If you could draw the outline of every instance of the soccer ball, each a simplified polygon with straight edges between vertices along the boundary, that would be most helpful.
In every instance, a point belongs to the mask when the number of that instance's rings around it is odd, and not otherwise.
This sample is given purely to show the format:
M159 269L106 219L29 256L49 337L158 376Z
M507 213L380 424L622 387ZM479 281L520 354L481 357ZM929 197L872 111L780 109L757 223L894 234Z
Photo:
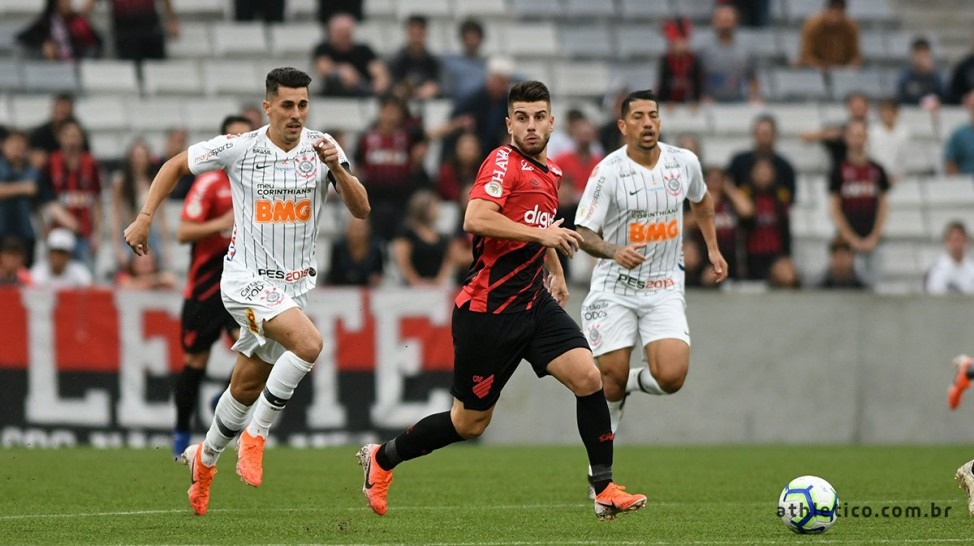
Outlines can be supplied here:
M820 477L807 475L796 478L787 484L779 496L778 513L785 525L794 532L804 534L818 534L823 533L833 525L837 518L838 498L837 493L829 483Z

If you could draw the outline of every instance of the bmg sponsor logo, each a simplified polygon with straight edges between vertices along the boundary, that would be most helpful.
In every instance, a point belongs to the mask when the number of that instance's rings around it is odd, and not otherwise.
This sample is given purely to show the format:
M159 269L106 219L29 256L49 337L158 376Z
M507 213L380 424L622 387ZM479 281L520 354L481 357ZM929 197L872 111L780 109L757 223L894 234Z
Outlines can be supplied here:
M254 220L257 223L304 223L309 221L312 216L312 208L310 199L303 199L298 201L284 200L259 200L255 201Z

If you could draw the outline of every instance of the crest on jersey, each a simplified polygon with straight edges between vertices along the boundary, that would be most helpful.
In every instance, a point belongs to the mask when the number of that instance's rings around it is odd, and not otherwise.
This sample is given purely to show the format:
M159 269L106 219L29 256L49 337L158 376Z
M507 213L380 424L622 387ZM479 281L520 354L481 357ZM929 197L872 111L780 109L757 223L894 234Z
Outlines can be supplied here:
M682 184L680 178L680 170L672 170L668 173L664 173L663 178L667 192L675 196L679 196L682 192Z
M308 179L314 177L317 173L317 166L313 156L302 155L296 158L296 171L299 176Z
M485 185L485 192L490 196L496 198L500 198L503 193L503 187L499 182L493 181Z

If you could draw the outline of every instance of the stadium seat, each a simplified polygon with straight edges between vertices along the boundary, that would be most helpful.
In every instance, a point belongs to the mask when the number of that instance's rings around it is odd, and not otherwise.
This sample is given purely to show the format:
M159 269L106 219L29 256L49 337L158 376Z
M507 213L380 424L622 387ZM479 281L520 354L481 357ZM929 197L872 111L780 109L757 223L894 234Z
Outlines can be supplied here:
M722 168L727 166L734 155L739 152L744 151L750 147L750 142L747 138L711 137L704 137L701 144L702 150L702 159L704 166L717 166Z
M777 42L785 61L789 65L793 65L797 63L801 54L801 38L800 33L797 29L781 28L777 34Z
M20 91L24 85L20 63L12 59L2 59L0 62L0 91Z
M903 124L908 130L913 138L930 140L936 138L931 113L918 107L914 106L901 105L899 111L899 123Z
M848 3L848 16L861 25L869 25L873 24L888 25L894 23L896 19L890 6L889 0L856 0Z
M666 41L662 34L651 30L645 25L624 24L626 25L617 25L613 27L612 33L616 41L616 49L621 58L625 59L632 58L655 58L664 54L667 46Z
M549 20L556 18L562 18L565 14L562 3L558 0L509 0L511 12L514 20L534 19Z
M809 18L819 13L822 9L822 3L808 0L783 0L788 24L795 26L800 26Z
M608 28L601 25L564 25L559 28L559 40L562 48L568 57L583 59L604 59L614 57L613 42Z
M213 56L213 49L211 35L208 24L195 22L183 22L180 26L180 31L177 37L169 38L166 45L167 55L172 58L205 58Z
M422 118L425 129L430 129L441 126L449 120L454 106L451 100L444 99L437 99L423 102L417 112Z
M344 131L361 132L368 126L370 119L366 117L358 99L347 99L329 98L316 101L310 111L308 125L323 131L329 131L335 129L339 129Z
M897 182L890 190L887 194L890 207L901 208L922 208L924 205L924 199L920 180L913 178L906 178Z
M971 116L963 107L955 106L942 106L937 117L939 121L939 133L942 138L947 139L958 129L963 126L971 124Z
M810 144L798 140L786 139L781 139L776 147L778 153L790 161L798 172L809 174L822 174L827 173L830 167L830 161L823 147L818 144Z
M171 0L174 12L187 19L198 20L204 19L209 20L215 20L224 18L229 15L228 8L228 3L224 0Z
M317 0L288 0L285 5L285 17L288 22L287 26L294 24L303 24L302 21L315 21L318 15L319 3Z
M621 0L621 13L622 19L629 21L635 19L664 20L672 15L673 9L670 0ZM659 30L654 28L653 31Z
M891 58L886 39L885 33L880 30L865 30L860 32L860 47L861 53L864 63L883 63Z
M674 4L675 14L685 17L697 22L710 21L715 2L712 0L679 0Z
M143 64L143 87L146 95L152 96L156 95L177 94L199 95L203 93L203 85L198 65L195 60L171 60L161 61L145 60Z
M554 24L547 22L536 22L532 23L512 23L503 28L503 41L506 53L513 56L526 57L551 57L559 55L560 51Z
M827 207L826 203L828 195L827 186L827 181L825 175L813 175L799 174L796 183L796 194L794 198L795 207L802 209L822 209Z
M798 136L804 132L818 130L822 125L822 117L818 105L813 103L805 103L803 104L775 104L769 105L768 112L774 116L780 137Z
M891 206L888 218L883 234L890 238L905 239L918 239L927 238L928 232L922 210L903 208L892 208Z
M774 68L771 72L774 90L771 96L778 100L825 100L829 97L822 74L818 70L810 69Z
M659 67L657 62L653 60L625 63L614 63L611 68L611 82L608 87L614 88L616 83L624 82L628 89L656 89L657 80L659 75Z
M89 135L89 143L92 152L99 161L107 161L121 160L125 154L125 146L120 137L119 133L113 132L91 132ZM158 153L162 151L154 149L152 153Z
M909 242L890 242L881 249L883 267L882 268L884 278L901 278L903 277L914 278L921 276L923 271L917 259L916 245Z
M80 73L82 85L86 93L104 93L120 95L130 94L135 95L140 92L135 63L131 61L117 60L83 60L80 64Z
M605 19L606 18L614 17L616 10L612 0L564 0L565 4L565 13L569 18L579 20Z
M264 23L217 23L212 26L213 45L214 54L218 56L245 56L250 57L267 54L268 46Z
M15 18L32 18L38 15L42 6L38 0L3 0L0 4L0 13L6 17Z
M736 37L745 47L750 53L759 59L766 60L772 60L786 57L779 46L777 34L775 30L771 28L760 29L742 28L736 32Z
M123 131L129 127L129 122L126 116L125 108L120 104L118 97L96 96L79 98L76 102L75 109L76 116L89 131Z
M367 44L380 56L390 56L402 46L402 42L403 30L401 25L397 23L386 23L379 21L366 21L357 27L355 33L355 41Z
M674 143L676 136L681 133L694 133L700 135L710 134L711 130L711 123L707 111L703 108L691 108L680 104L669 107L664 106L660 113L661 125L665 138Z
M204 87L208 95L243 95L252 98L262 95L263 91L264 74L257 73L254 63L242 60L209 60L204 62L202 69L204 81Z
M926 175L934 173L940 170L943 164L942 151L940 147L937 143L926 143L918 141L912 143L911 152L905 156L905 166L906 172L911 174Z
M482 18L486 17L499 18L505 17L507 13L507 6L505 0L454 0L456 19L461 20L468 18Z
M773 22L779 25L787 25L788 21L786 1L784 0L770 0L769 3L770 17Z
M52 97L41 94L31 94L29 95L12 95L10 98L9 109L12 126L20 128L29 129L48 121L51 108Z
M549 85L553 85L551 63L539 60L530 61L520 60L516 63L515 76L520 78L536 80L543 82Z
M712 110L713 128L714 133L718 135L746 135L751 132L751 128L754 118L762 112L762 109L746 104L718 104L714 105Z
M7 52L14 52L18 46L16 40L16 35L23 29L21 24L14 22L0 21L0 53Z
M29 61L24 63L22 67L23 85L25 91L54 93L65 92L74 93L79 90L78 76L74 65L70 63L52 63L44 61Z
M398 20L404 20L411 15L420 14L432 18L447 18L451 17L452 11L450 0L400 0L396 1L397 13Z
M0 125L5 125L10 124L12 120L12 116L10 112L10 100L8 95L0 92Z
M932 178L927 180L923 187L926 201L930 207L955 207L967 205L974 205L974 177L963 175L947 176L940 178Z
M941 241L944 230L949 223L959 221L964 222L969 231L971 228L971 211L970 207L965 207L961 208L937 208L928 210L927 215L927 232L929 241ZM943 251L937 244L938 250Z
M552 77L554 92L560 95L572 97L586 96L591 97L600 97L606 92L606 85L609 80L609 69L604 63L592 62L567 62L554 65Z
M138 132L161 131L170 127L181 127L185 125L183 117L182 100L175 98L156 98L152 99L137 99L128 102L126 106L128 119L133 130Z
M849 94L855 92L861 92L874 99L890 95L890 90L883 84L881 73L873 69L865 69L850 68L846 69L836 69L829 72L829 78L831 86L832 101L844 101Z
M396 0L369 0L364 2L363 9L366 20L389 19L396 17L397 12L395 8Z
M284 56L296 54L310 55L314 49L323 39L322 27L316 23L290 23L286 25L273 25L269 26L271 52L276 56Z
M182 102L184 126L190 131L197 131L216 136L219 130L220 124L226 116L240 112L239 104L235 99L225 97L199 98Z

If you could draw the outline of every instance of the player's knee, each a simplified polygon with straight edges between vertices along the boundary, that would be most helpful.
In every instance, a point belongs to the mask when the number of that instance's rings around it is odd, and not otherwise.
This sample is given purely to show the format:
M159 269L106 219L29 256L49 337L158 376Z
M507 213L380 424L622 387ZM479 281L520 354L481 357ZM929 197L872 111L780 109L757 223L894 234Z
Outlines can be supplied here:
M254 381L236 381L231 383L229 388L231 396L238 402L246 406L249 406L256 402L262 390L262 384Z
M321 335L313 327L310 332L302 336L293 351L295 355L307 362L314 363L317 359L323 347L323 341Z
M591 367L580 373L571 380L570 387L574 394L578 396L586 396L595 393L603 388L603 384L601 372L596 367Z
M482 435L487 428L490 422L490 418L482 418L480 419L462 419L458 422L454 422L454 426L459 436L460 436L466 440L476 438Z
M620 400L624 397L626 390L626 385L617 381L613 376L607 375L602 375L602 384L606 398L611 401L616 401Z
M666 372L660 373L656 380L662 390L668 394L672 394L678 392L683 386L686 376L686 371L678 372Z
M208 353L200 353L192 354L186 353L184 357L184 366L198 370L205 370L208 362Z

